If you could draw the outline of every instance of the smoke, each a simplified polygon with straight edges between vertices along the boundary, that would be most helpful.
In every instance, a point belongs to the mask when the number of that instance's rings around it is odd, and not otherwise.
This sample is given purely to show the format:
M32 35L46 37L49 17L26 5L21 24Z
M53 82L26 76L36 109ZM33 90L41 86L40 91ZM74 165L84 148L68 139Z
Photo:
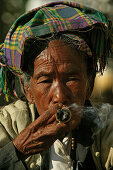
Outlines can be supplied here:
M73 111L74 111L79 115L82 110L82 116L81 125L82 123L83 127L87 127L91 129L92 133L96 133L100 131L106 126L113 120L113 106L108 103L100 105L92 106L82 106L78 105L75 103L71 105L68 108L72 110Z

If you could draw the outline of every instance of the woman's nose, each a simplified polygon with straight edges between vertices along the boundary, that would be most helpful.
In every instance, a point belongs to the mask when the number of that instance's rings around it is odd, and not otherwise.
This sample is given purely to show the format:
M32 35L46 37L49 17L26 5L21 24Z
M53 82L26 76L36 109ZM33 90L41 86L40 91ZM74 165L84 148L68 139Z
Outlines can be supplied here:
M67 105L71 103L71 95L70 91L66 85L61 82L55 81L57 82L53 83L51 93L51 100L53 104L60 103L65 104L63 105Z

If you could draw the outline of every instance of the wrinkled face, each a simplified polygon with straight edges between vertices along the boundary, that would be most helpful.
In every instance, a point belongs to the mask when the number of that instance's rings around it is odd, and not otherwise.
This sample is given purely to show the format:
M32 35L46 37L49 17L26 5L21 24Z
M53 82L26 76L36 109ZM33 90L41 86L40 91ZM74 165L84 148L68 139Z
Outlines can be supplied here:
M54 40L49 43L48 49L47 47L35 60L34 65L34 73L31 79L30 88L30 98L32 99L27 99L31 102L35 104L39 113L40 114L41 114L52 106L57 103L61 103L67 106L68 106L73 103L78 103L76 104L84 105L87 96L88 90L88 81L87 74L86 65L83 59L80 55L76 50L69 47L63 43L63 41L58 40Z

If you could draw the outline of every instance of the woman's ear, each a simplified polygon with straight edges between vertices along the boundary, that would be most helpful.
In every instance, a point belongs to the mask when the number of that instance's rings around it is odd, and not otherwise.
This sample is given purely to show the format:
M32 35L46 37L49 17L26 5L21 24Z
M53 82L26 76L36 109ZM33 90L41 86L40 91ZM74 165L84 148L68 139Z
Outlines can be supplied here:
M30 86L31 85L25 84L24 84L23 88L26 99L32 104L34 104L34 98L32 94L32 92Z

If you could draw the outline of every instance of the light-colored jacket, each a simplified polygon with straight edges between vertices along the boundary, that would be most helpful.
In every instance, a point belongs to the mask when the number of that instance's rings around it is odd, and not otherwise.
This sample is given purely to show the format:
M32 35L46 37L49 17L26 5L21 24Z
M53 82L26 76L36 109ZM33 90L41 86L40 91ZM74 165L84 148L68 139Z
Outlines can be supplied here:
M103 128L97 133L93 135L93 140L94 142L92 146L92 153L94 161L98 170L106 169L108 170L112 168L113 168L113 106L108 104L104 104L101 108L99 112L99 115L100 117L103 121Z
M34 106L33 104L27 105L26 102L24 102L20 100L17 101L6 106L2 108L1 107L0 114L0 148L7 144L11 141L26 127L33 121L35 120ZM39 164L40 166L41 160L41 156L39 153L28 158L26 161L28 169L36 169Z
M7 144L15 138L25 127L33 121L35 120L34 105L32 104L25 104L27 103L19 100L6 106L0 109L0 148ZM110 169L113 165L113 121L113 117L111 113L111 117L107 116L105 121L109 119L111 121L106 121L108 122L104 128L102 128L102 130L97 133L93 135L93 138L94 142L91 148L94 161L97 168L97 170L102 170L103 168ZM35 169L39 164L39 167L41 163L41 159L42 159L40 154L36 154L28 158L26 161L29 170L30 169Z

